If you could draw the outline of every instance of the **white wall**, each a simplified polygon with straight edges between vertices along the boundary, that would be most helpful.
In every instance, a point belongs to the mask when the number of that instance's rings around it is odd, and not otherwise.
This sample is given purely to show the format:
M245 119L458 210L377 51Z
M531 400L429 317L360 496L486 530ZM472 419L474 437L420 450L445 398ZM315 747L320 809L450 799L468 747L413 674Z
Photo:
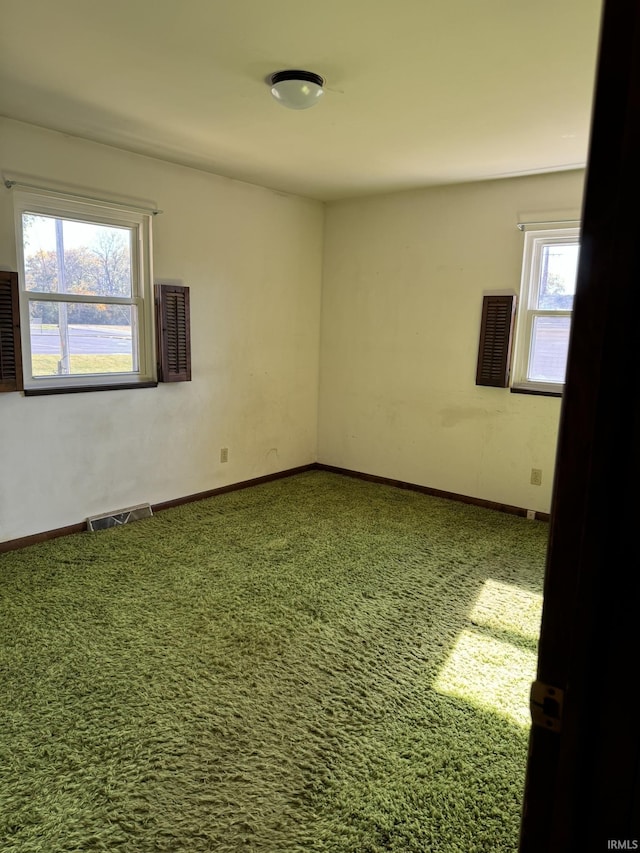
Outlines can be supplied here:
M82 393L27 398L17 393L0 394L0 541L77 523L90 515L147 501L154 503L314 462L317 448L317 401L323 205L12 121L0 120L0 168L2 175L47 185L153 203L165 212L154 219L154 279L181 281L191 289L193 381L144 389ZM0 189L0 268L17 269L11 190ZM229 462L221 465L218 455L221 447L229 447Z
M507 390L474 385L483 292L495 290L519 290L523 240L516 221L580 215L584 174L580 171L413 191L329 204L326 210L322 315L319 444L320 462L516 506L549 512L560 406L560 399L512 394ZM529 485L531 467L543 469L542 486Z
M435 188L328 204L324 205L0 118L0 168L2 176L158 205L164 212L154 220L154 279L181 281L191 287L193 381L145 389L31 397L0 393L0 542L82 521L86 516L146 501L156 503L315 461L508 504L549 511L560 401L474 386L482 293L519 287L523 235L514 227L517 219L579 214L584 174L576 172ZM0 268L17 269L11 192L0 188ZM528 484L532 466L544 470L541 488ZM229 463L219 463L220 447L229 447ZM322 336L320 341L320 302L322 274Z

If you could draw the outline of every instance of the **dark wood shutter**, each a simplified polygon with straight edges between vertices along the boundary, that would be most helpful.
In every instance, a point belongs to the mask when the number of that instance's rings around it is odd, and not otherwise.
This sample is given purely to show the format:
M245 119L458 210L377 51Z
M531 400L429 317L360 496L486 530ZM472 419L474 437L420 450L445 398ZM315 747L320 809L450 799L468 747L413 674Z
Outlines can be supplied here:
M508 387L509 381L512 341L516 298L514 293L506 295L484 295L476 379L476 384L503 388Z
M20 331L18 277L16 272L0 271L0 392L20 391L23 387L22 362Z
M185 286L162 284L155 284L157 358L158 382L191 381L190 322L189 288Z

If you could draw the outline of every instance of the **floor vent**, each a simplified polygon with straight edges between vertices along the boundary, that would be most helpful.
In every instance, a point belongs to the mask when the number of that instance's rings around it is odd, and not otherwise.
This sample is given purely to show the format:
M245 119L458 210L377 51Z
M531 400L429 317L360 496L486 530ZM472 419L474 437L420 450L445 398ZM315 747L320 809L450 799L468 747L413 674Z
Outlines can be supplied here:
M96 531L126 524L138 520L152 517L153 513L150 504L147 503L119 510L115 512L91 517L87 518L87 527L89 531Z

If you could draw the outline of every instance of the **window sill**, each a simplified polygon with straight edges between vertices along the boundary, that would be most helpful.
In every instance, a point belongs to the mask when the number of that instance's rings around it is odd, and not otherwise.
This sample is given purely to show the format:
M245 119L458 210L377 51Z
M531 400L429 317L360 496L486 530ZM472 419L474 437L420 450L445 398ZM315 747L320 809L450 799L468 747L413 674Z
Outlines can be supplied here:
M143 381L145 382L110 384L101 384L77 386L38 388L25 388L23 392L25 396L39 396L60 394L90 392L95 391L104 391L130 389L157 387L158 383L155 381Z
M563 396L564 385L556 387L545 385L538 386L528 385L521 384L523 385L512 385L510 389L511 393L539 396L544 396L560 398Z

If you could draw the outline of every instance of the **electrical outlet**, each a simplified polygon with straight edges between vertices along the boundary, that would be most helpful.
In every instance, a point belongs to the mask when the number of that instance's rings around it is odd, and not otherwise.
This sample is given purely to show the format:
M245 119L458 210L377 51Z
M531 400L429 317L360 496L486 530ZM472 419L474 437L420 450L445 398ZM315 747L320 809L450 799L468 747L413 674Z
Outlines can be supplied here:
M224 463L228 462L228 448L221 448L220 453L220 463Z
M527 510L526 515L527 519L530 520L535 520L536 518L536 511L532 510Z
M532 468L531 470L530 483L537 486L541 485L542 479L542 469Z

